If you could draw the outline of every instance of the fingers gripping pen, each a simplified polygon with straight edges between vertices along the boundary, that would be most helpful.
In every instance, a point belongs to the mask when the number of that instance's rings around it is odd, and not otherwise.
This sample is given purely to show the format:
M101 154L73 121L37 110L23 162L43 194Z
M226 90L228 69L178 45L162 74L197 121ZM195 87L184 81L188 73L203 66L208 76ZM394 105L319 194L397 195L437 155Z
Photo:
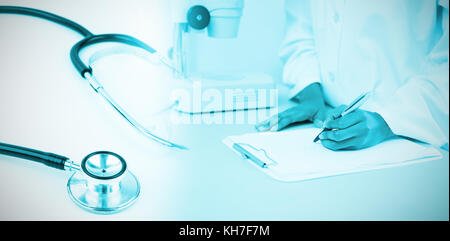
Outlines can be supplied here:
M341 117L356 110L360 107L367 101L370 96L370 92L368 92L361 95L357 98L344 109L344 110L336 119ZM316 137L313 141L314 142L316 142L320 140L319 135L326 131L330 131L330 129L326 128L324 128Z

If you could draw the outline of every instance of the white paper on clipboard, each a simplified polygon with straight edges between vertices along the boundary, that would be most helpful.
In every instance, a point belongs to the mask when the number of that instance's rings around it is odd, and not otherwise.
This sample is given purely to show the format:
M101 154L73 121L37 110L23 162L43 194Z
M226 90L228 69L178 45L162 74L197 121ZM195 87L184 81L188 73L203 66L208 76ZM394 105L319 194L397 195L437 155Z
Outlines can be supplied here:
M313 141L314 137L322 130L317 128L306 128L276 132L252 133L239 136L229 136L222 141L235 152L249 160L256 167L270 176L280 181L291 182L354 173L371 170L404 165L433 160L442 158L442 154L435 148L431 146L420 144L401 138L386 141L373 147L355 151L334 151L324 148L319 142L315 143ZM267 164L264 168L248 158L235 148L236 144L243 148L254 157Z

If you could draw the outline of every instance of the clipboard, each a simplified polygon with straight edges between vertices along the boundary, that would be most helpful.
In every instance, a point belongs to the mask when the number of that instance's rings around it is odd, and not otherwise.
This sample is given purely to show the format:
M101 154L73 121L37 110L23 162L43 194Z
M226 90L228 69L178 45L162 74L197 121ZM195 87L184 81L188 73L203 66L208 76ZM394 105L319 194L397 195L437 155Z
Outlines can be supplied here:
M251 161L256 165L262 168L267 168L272 165L277 165L277 162L272 159L268 155L265 150L261 149L257 149L254 147L248 144L244 143L233 143L232 148L236 151L240 153L244 159L247 159ZM259 156L255 154L251 151L247 149L248 148L254 151L263 153L263 156L259 155Z
M325 148L319 143L313 143L313 138L322 130L311 126L307 128L296 129L279 132L252 133L239 136L231 136L224 139L223 143L240 156L249 162L259 170L265 173L274 179L285 182L292 182L355 173L372 170L412 164L439 159L442 159L442 155L437 148L429 145L420 144L401 138L389 140L372 147L360 150L338 151L332 151Z

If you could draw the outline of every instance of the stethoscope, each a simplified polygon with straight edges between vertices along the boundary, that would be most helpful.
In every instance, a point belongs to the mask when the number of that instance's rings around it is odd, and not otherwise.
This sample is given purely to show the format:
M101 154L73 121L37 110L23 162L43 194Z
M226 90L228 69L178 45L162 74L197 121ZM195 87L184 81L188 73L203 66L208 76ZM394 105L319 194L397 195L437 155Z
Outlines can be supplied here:
M120 43L139 48L151 54L157 55L160 61L166 66L173 68L167 59L163 55L159 55L156 50L143 42L131 36L120 34L103 34L95 35L82 26L68 19L51 13L36 9L23 7L11 6L0 6L0 14L18 14L36 17L48 20L71 29L82 35L84 38L73 46L70 52L70 58L74 66L81 76L86 79L95 92L99 94L128 122L138 131L146 137L165 146L181 149L186 149L186 147L174 143L158 136L151 132L137 121L120 106L108 93L100 82L94 76L92 68L84 63L80 57L81 51L90 46L101 43L110 42Z
M125 160L120 156L112 152L102 151L91 153L84 158L79 165L63 156L8 144L0 143L0 153L39 162L51 167L63 170L75 171L68 181L67 190L71 199L79 206L91 212L106 214L118 212L132 205L138 197L140 192L140 186L137 179L127 168ZM74 66L81 76L86 79L93 89L99 94L128 122L144 136L165 146L181 149L187 148L160 137L154 134L138 122L131 116L112 98L101 84L94 76L92 68L81 60L80 53L83 49L99 43L110 42L120 43L139 48L153 55L157 55L161 63L171 68L169 61L163 56L158 54L152 47L133 37L121 34L105 34L95 35L82 26L66 18L37 9L13 6L0 6L0 14L18 14L36 17L48 20L73 30L82 35L83 39L74 45L70 52L70 58Z
M67 183L67 191L72 201L82 208L90 212L101 214L111 214L119 212L132 205L138 199L140 192L140 185L138 180L128 169L125 160L119 155L115 153L107 151L100 151L94 152L84 157L80 164L76 164L67 157L55 154L4 143L0 143L0 154L26 159L41 163L53 168L69 171L74 171L74 173L69 179Z

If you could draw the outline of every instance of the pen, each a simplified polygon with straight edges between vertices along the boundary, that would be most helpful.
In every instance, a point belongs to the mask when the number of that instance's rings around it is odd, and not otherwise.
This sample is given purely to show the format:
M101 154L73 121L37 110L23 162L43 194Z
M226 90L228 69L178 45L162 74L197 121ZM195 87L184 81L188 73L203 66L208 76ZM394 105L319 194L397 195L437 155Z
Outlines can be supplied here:
M362 94L351 103L347 107L336 119L340 118L354 111L360 107L368 100L369 94L371 92L367 92L363 94ZM320 138L319 137L324 131L328 131L332 129L324 128L316 137L313 142L317 142Z

